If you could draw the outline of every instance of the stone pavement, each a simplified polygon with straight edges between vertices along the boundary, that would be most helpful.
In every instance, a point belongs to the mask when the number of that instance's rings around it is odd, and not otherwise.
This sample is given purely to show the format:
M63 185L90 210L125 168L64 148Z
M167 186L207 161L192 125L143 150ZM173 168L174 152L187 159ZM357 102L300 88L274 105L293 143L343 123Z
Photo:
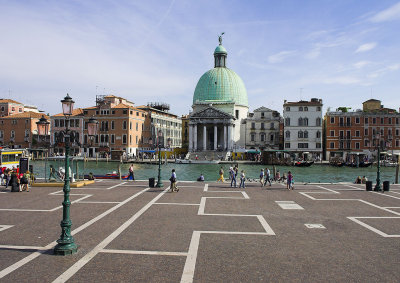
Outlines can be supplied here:
M262 189L258 183L248 181L246 189L230 188L228 183L179 182L179 193L167 193L168 187L162 189L148 188L145 181L126 182L106 180L98 180L95 184L71 190L71 204L72 233L79 248L78 253L68 256L54 256L52 250L61 230L59 225L62 218L62 191L58 188L44 187L32 188L31 192L13 193L0 188L0 282L233 282L369 282L373 281L400 282L400 187L392 184L390 193L365 192L362 185L297 185L294 191L289 191L280 183Z

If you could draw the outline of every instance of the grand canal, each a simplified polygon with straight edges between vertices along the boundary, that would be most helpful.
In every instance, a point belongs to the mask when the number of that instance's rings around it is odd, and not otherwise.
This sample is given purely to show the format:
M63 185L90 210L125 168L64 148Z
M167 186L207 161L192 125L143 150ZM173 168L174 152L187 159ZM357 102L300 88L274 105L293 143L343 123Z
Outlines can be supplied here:
M333 167L325 165L313 165L310 167L299 167L275 166L281 173L290 171L294 174L295 182L313 182L317 183L334 182L354 182L357 176L365 176L370 180L375 181L377 168L375 166L367 168ZM172 169L176 169L178 179L184 181L192 181L197 179L202 172L206 181L215 181L218 177L218 171L222 166L228 178L228 171L231 164L180 164L170 163L162 165L162 180L168 180ZM93 162L74 161L72 165L73 171L76 172L76 164L77 162L79 175L91 172L94 174L104 174L118 171L118 166L121 166L121 171L123 175L128 173L129 164L122 164L115 162ZM158 165L148 164L134 164L134 168L135 178L142 180L157 176ZM32 161L34 175L43 179L45 170L47 178L50 164L57 168L64 165L63 160L56 161ZM247 178L254 179L258 179L261 168L269 167L272 173L272 166L239 164L239 171L244 170ZM381 180L395 182L395 167L381 167Z

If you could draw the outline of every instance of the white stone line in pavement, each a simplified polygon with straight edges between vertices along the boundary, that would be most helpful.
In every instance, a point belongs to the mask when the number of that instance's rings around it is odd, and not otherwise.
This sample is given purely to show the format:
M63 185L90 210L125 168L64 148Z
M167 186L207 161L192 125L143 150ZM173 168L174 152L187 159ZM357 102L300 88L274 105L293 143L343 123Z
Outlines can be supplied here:
M129 201L135 198L146 191L150 189L151 188L147 188L135 194L129 198L106 211L73 230L71 233L73 235L78 233L96 222L109 214ZM42 251L38 251L31 254L17 262L6 268L1 271L0 272L0 279L19 268L28 263L39 256L44 252ZM54 248L57 243L55 240L43 248L43 250L49 250Z
M0 249L7 249L24 250L44 250L42 251L48 250L48 249L44 247L34 246L22 246L6 245L0 245Z
M377 192L371 191L373 192L369 192L372 193L383 196L392 198L396 199L400 199L400 197L392 196L381 192Z
M65 282L71 278L75 274L95 256L102 250L112 241L117 237L135 221L155 203L159 199L169 190L168 186L164 191L159 194L148 203L141 209L125 222L118 228L89 252L68 269L52 282Z
M319 185L316 186L320 188L328 191L335 194L340 194L340 192L338 192L332 189L329 189Z
M303 210L305 209L293 201L275 201L282 209L289 210Z
M349 185L345 185L345 186L359 190L363 190L361 191L365 190L362 188L356 187L358 186Z
M357 219L400 219L400 217L346 217L349 219L366 228L374 232L383 237L390 238L399 238L400 236L399 234L395 235L390 235L367 224Z
M202 191L207 192L208 190L208 184L205 184L204 186L204 190Z
M389 191L391 192L389 193L400 194L400 192Z
M77 203L82 204L118 204L122 202L120 202L104 201L81 201Z
M14 226L15 225L0 225L0 232L10 228Z
M122 183L112 186L106 189L109 190L110 190L116 187L121 186L127 182L122 182Z
M186 252L175 252L155 251L151 251L131 250L124 250L108 249L104 249L99 252L103 253L107 253L122 254L129 254L144 255L148 255L167 256L186 256L189 254Z
M400 207L382 207L387 209L391 209L396 208L394 209L400 208Z
M201 204L187 203L153 203L156 205L182 205L186 206L184 205L189 206L198 206Z

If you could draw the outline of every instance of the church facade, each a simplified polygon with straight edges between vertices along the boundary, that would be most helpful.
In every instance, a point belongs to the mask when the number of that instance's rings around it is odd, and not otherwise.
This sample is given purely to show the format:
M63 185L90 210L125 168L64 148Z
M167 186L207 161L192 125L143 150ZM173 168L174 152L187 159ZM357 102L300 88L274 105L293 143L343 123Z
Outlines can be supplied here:
M219 43L214 52L214 68L203 74L196 86L193 98L193 111L189 116L189 152L210 151L232 151L236 145L241 145L241 121L247 118L249 108L247 94L245 86L241 78L232 70L226 67L227 57L227 51L222 45L222 39L220 35Z

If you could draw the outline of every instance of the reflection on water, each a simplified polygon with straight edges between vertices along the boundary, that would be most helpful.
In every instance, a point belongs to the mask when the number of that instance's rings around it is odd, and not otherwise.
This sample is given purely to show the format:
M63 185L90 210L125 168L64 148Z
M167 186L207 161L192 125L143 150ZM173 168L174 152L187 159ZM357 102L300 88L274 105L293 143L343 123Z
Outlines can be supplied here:
M342 167L341 168L322 165L313 165L310 167L299 167L275 166L281 173L290 171L293 173L295 182L354 182L357 176L365 176L370 180L375 182L377 167L360 168ZM194 181L199 177L202 172L206 181L214 181L218 179L218 173L221 166L223 167L227 179L229 168L232 164L177 164L171 163L161 165L162 171L162 180L169 180L172 168L176 169L178 180ZM129 164L122 164L115 162L88 162L78 161L78 170L79 174L92 172L94 174L102 174L111 173L118 170L118 166L121 165L121 170L123 175L128 173ZM142 164L134 164L134 168L135 178L140 180L158 176L158 165ZM43 161L33 161L29 164L33 165L36 176L43 178L46 164L46 175L48 178L50 164L54 166L57 170L59 166L64 166L64 161L48 161L47 164ZM260 165L239 165L239 171L244 170L247 178L258 179L261 168L269 167L272 175L272 166ZM381 167L381 181L387 180L391 182L395 181L395 167ZM71 167L76 171L76 162L73 162Z

